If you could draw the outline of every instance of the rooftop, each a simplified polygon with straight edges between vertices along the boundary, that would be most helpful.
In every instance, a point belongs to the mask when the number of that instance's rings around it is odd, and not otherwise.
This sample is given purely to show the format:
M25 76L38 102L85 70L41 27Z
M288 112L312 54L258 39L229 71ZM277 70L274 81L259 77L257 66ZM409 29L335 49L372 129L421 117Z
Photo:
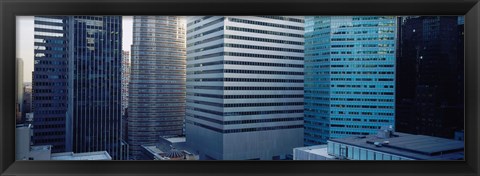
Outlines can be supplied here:
M168 138L164 138L167 140L171 142L171 143L175 143L186 142L186 137L172 137Z
M50 151L52 146L50 145L43 145L39 146L30 146L30 151Z
M334 156L328 155L327 150L327 145L313 145L315 146L302 147L294 148L294 150L300 150L313 154L321 156L332 159L336 158Z
M112 160L111 156L105 151L97 151L99 152L95 152L75 153L71 152L59 153L55 153L51 154L51 160Z
M360 136L344 138L330 139L330 141L336 142L359 147L406 157L421 160L456 160L464 158L464 142L456 140L442 138L422 135L417 135L395 132L392 137L386 138L382 138L375 135Z
M164 152L154 145L142 145L142 147L143 147L148 151L151 153L155 154L164 153Z

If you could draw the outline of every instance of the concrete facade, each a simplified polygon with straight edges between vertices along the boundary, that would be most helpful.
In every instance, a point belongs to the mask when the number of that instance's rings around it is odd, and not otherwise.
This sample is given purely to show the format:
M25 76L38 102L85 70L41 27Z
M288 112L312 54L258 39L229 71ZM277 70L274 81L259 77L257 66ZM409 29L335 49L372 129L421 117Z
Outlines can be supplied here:
M263 160L282 159L291 154L294 147L302 146L303 130L303 39L304 24L303 17L265 16L246 17L200 16L187 18L187 90L186 131L187 143L200 153L200 159L211 160Z

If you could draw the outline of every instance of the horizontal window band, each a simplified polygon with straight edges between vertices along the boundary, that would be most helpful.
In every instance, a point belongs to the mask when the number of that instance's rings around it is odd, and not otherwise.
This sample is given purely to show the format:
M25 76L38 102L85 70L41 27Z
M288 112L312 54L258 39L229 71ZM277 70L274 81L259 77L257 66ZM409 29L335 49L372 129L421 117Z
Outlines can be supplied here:
M302 87L233 87L215 86L187 86L187 89L191 88L196 89L216 90L304 90L304 88Z
M304 119L303 117L287 118L282 118L264 119L259 119L245 120L241 120L223 121L214 119L202 116L196 115L190 115L190 117L191 117L207 121L223 125L227 125L246 124L262 123L279 122L298 121L303 121Z
M296 60L303 61L304 59L304 57L287 56L281 55L276 55L256 54L248 53L228 52L218 52L220 53L215 53L209 54L193 57L187 57L187 62L193 60L198 60L210 58L214 57L225 56L247 57L256 58L275 59L292 60Z
M269 98L302 98L305 96L302 94L290 94L284 95L286 94L276 95L217 95L211 94L191 93L187 93L187 96L191 96L206 97L211 98L230 99L244 99Z
M251 74L265 74L284 75L304 75L304 73L302 72L298 72L280 71L276 71L258 70L248 70L230 69L215 69L217 70L212 70L194 71L187 71L187 75L192 74L202 74L221 73L232 73Z
M303 129L303 125L294 125L284 126L266 127L250 128L234 129L224 130L213 127L199 123L195 122L190 122L191 124L207 129L221 133L225 134L228 133L241 133L246 132L263 131L267 131L285 129L294 129L296 128Z

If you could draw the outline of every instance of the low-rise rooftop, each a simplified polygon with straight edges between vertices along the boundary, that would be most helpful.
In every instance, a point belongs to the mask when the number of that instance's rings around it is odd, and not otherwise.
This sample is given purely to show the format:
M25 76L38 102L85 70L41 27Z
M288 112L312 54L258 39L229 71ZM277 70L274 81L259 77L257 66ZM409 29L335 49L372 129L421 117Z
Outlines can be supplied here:
M418 135L396 132L387 138L380 137L377 135L371 135L342 138L330 139L330 141L359 147L406 157L419 160L459 160L464 158L464 142L462 141L423 135Z
M315 158L315 156L320 156L325 158L326 159L335 159L335 156L329 155L328 154L327 149L327 145L313 145L315 146L311 146L294 148L294 153L296 153L295 150L298 150L303 151L309 154L307 157L310 157ZM310 160L309 158L305 158L305 157L301 159Z
M171 137L167 138L164 138L167 140L171 142L172 143L177 143L186 142L186 137Z
M51 154L51 160L112 160L112 157L105 151L99 151L97 152L93 152L77 153L69 152L59 153L55 153Z

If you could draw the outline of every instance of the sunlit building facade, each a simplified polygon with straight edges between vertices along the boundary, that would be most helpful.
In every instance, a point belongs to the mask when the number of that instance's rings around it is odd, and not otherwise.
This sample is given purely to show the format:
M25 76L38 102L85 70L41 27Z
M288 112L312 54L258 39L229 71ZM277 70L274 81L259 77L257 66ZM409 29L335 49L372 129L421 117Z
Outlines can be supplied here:
M182 135L185 113L185 84L186 56L185 21L184 17L176 16L134 16L133 27L133 39L131 63L131 70L129 88L129 99L127 123L127 141L130 146L130 154L133 159L140 159L142 155L142 150L141 145L152 145L156 144L161 136Z

